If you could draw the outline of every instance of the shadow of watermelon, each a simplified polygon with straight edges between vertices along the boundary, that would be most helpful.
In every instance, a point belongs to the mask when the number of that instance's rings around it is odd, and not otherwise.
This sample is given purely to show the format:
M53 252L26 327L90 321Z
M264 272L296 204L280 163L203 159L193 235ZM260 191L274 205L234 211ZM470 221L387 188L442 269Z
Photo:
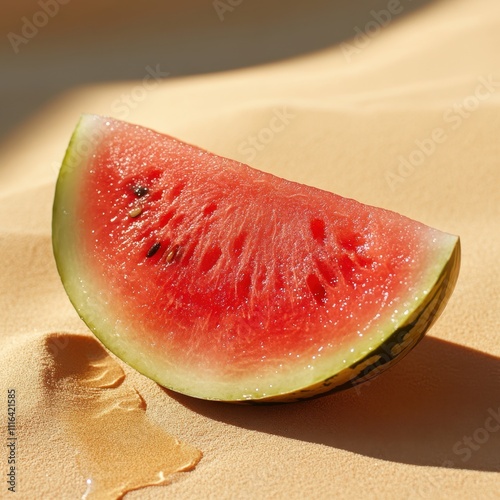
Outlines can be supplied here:
M337 448L379 459L408 464L500 472L500 358L432 337L428 337L400 363L371 382L353 389L318 399L299 403L269 406L241 406L198 400L168 392L174 398L189 409L212 419L243 428Z

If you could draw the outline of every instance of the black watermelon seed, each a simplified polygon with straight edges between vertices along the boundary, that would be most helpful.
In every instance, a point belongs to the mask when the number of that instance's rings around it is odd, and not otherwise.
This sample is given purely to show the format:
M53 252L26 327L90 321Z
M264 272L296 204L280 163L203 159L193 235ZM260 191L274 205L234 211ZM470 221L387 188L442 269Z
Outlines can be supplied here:
M139 185L134 185L133 187L132 185L132 190L136 196L140 198L144 196L149 193L149 189L147 187Z
M154 256L159 249L161 245L161 243L160 242L156 242L150 247L146 255L147 258Z

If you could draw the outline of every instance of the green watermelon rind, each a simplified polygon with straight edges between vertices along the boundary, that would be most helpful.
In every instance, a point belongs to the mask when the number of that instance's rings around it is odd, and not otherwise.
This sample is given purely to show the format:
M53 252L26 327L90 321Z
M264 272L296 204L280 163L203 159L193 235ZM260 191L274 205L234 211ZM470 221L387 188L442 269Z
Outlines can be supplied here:
M341 372L337 373L313 386L294 392L273 397L259 399L259 403L293 402L320 396L348 389L369 381L381 374L405 356L422 340L429 329L436 321L443 311L455 287L459 271L461 258L460 241L459 238L450 258L435 284L420 305L386 340L377 347L373 349L362 358Z
M92 157L94 149L109 130L103 118L84 114L72 135L57 181L53 210L53 249L58 271L69 298L80 316L94 334L112 352L135 369L169 389L199 398L238 402L260 402L291 401L312 397L356 385L383 371L406 354L422 337L441 312L454 287L458 273L460 250L458 237L444 234L440 252L430 260L431 264L423 271L420 282L402 303L406 310L373 324L372 329L357 342L353 353L350 345L338 350L327 358L316 360L312 367L288 373L286 377L280 372L274 378L267 374L260 379L253 375L246 384L241 381L237 384L198 379L188 370L183 370L140 343L129 339L123 341L117 324L120 315L110 316L109 303L112 299L106 296L105 286L98 285L99 279L81 258L79 250L81 245L74 232L74 217L71 211L80 185L80 175L86 172L86 166ZM436 296L440 297L437 304L432 304ZM418 300L414 301L418 289Z

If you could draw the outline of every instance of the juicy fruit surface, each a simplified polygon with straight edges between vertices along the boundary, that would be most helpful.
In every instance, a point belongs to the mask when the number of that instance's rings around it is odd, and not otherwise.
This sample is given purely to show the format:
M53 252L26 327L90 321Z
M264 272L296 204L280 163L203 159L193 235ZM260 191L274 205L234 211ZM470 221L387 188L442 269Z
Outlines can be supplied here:
M383 343L423 302L439 277L458 239L389 211L371 207L314 188L283 180L144 128L89 115L81 120L70 146L59 178L54 211L54 247L59 270L72 302L97 336L116 354L164 386L199 397L230 400L257 399L292 392L325 380L358 360Z

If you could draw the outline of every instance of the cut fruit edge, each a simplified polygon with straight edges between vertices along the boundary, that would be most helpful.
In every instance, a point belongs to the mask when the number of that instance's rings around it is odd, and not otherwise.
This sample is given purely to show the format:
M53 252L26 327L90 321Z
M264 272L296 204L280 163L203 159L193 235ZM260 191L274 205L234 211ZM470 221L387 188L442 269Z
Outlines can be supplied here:
M439 317L445 308L457 282L460 267L461 255L460 239L458 238L449 259L436 282L423 301L403 323L382 343L352 365L317 384L297 391L258 400L259 403L272 402L292 402L317 397L351 388L363 383L369 381L385 371L409 353L424 337L426 333Z
M101 132L92 130L93 121L87 116L81 120L72 137L58 179L53 211L53 247L59 274L70 299L81 318L109 350L138 371L165 387L194 397L240 403L290 402L318 396L355 386L370 379L384 371L409 352L421 339L443 310L455 286L460 266L460 242L458 237L447 234L434 260L425 271L418 284L422 291L407 315L397 314L377 325L376 341L365 339L356 345L356 354L351 354L344 349L316 366L315 375L300 373L283 382L283 375L270 393L259 389L253 390L250 385L238 387L233 383L212 384L210 380L198 380L190 371L179 368L158 370L158 366L170 366L170 362L147 350L142 345L120 340L116 327L107 317L106 301L100 301L102 291L88 280L89 271L84 260L79 257L79 242L74 230L71 209L74 204L73 195L78 186L80 175L93 154L93 149L99 142Z

